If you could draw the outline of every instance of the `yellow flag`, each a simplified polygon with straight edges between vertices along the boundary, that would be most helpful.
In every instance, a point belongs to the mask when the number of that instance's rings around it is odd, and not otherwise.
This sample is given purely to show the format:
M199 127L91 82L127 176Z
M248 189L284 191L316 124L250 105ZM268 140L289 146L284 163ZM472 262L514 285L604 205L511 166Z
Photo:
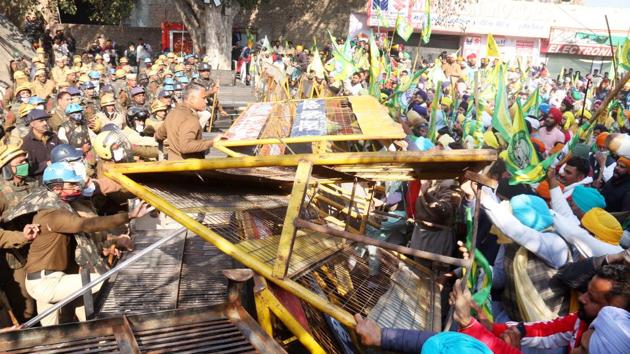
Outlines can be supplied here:
M487 37L487 57L499 57L500 55L499 49L494 38L492 34L488 34Z

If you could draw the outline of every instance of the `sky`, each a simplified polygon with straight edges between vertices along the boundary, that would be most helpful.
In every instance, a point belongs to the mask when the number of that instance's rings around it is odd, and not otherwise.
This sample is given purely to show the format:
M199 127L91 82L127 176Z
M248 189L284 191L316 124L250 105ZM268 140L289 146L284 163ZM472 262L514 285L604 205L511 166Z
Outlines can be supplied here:
M627 0L584 0L584 4L588 6L599 7L617 7L619 8L630 7L630 2Z

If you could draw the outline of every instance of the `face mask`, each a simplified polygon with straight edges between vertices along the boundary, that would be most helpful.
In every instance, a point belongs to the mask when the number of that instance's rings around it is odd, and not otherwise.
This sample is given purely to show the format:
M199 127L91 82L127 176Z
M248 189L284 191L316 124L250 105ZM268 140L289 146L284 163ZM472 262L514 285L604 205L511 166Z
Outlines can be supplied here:
M82 190L81 194L85 197L91 197L93 196L96 189L96 187L94 183L92 182Z
M64 201L69 202L79 199L81 197L82 193L81 191L76 191L70 192L62 191L62 192L59 197L60 199Z
M25 162L16 166L16 173L15 175L19 177L24 177L28 176L29 172L29 167L28 163Z
M124 148L119 148L113 151L113 159L115 162L119 162L122 161L125 156L125 152Z
M72 167L74 170L76 175L80 176L83 180L87 180L87 169L85 165L82 161L74 161L69 163Z
M144 124L136 122L135 126L135 130L140 133L144 131Z
M29 99L30 101L30 97L26 97L26 96L24 97L20 97L21 104L22 103L26 103L24 104L28 103Z

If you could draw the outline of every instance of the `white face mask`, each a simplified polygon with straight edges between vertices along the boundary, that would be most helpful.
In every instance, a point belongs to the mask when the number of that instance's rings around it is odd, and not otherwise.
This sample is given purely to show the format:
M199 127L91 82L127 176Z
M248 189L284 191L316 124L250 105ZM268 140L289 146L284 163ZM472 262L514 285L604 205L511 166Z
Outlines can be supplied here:
M125 151L122 147L115 150L113 150L113 159L115 162L119 162L123 160L125 156Z
M135 130L139 133L143 132L144 130L144 124L139 122L136 122L135 125Z
M80 161L73 161L68 163L72 166L72 167L77 175L81 177L85 182L87 179L87 170L86 166L82 160L78 160Z
M94 183L93 182L89 184L82 190L82 196L87 197L91 197L93 196L96 189L96 187Z

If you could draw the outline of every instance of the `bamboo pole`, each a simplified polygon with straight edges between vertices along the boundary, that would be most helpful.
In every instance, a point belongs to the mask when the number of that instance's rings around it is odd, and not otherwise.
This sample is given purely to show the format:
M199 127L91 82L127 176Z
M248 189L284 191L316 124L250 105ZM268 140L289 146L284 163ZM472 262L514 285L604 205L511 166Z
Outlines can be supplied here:
M624 83L630 80L630 72L626 72L622 78L616 85L613 90L611 90L602 103L597 111L593 114L589 123L593 123L598 117L601 114L606 110L608 105L612 100L620 92L624 85Z
M615 53L614 47L612 41L612 37L608 19L607 15L605 15L605 19L606 21L609 40L609 44L611 51L613 66L614 74L613 85L618 77L618 72L617 67L618 63L616 62Z

